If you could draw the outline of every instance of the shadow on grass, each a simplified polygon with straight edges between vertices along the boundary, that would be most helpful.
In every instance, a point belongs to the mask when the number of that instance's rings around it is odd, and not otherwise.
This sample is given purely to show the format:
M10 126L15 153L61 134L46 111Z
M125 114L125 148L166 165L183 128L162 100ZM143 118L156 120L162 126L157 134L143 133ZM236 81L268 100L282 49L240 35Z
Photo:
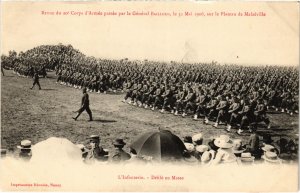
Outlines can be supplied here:
M58 90L56 89L46 89L48 88L44 89L43 88L40 90L49 91Z
M93 122L98 122L105 123L109 123L118 122L116 120L112 120L98 119L94 119Z

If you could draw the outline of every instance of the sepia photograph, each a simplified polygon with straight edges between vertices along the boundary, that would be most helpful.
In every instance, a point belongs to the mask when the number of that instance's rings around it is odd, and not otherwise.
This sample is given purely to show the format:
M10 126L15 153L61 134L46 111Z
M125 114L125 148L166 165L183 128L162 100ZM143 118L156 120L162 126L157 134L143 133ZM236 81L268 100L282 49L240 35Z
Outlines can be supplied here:
M168 192L241 191L245 192L298 191L299 101L299 4L295 2L262 2L156 1L145 2L135 1L67 2L1 1L1 132L0 191L32 191L137 192Z

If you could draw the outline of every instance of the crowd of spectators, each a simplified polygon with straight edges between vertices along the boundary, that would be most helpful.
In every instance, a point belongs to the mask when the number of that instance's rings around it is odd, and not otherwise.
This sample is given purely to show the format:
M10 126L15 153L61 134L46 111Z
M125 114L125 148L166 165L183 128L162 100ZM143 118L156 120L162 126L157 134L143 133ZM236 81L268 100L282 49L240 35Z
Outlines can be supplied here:
M297 163L298 157L298 135L291 137L283 137L275 141L274 141L270 135L265 135L261 136L255 131L250 135L248 140L244 140L237 138L233 139L226 135L222 135L212 138L209 136L204 136L201 132L192 136L186 136L182 139L185 149L182 153L182 157L178 158L173 157L170 155L163 161L170 162L188 164L213 165L225 164L246 165L250 165L263 163L274 164ZM114 150L104 149L101 145L101 139L99 135L92 135L87 138L87 143L83 144L76 144L77 148L81 150L82 156L82 161L87 164L92 164L96 161L108 163L135 163L144 164L161 162L158 160L152 159L151 155L145 155L129 145L130 149L130 152L126 152L123 148L127 145L122 139L113 140ZM32 154L32 145L30 140L23 140L19 146L18 145L19 153L18 158L25 161L30 161ZM5 150L0 151L3 158L6 154Z

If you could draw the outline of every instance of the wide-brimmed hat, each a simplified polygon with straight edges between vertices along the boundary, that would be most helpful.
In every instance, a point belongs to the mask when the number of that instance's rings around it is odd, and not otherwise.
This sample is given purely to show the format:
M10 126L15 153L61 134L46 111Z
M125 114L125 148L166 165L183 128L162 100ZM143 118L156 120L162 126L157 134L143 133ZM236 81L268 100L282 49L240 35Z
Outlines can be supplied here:
M246 162L253 162L255 158L255 157L250 154L252 153L247 152L249 153L241 153L241 161Z
M196 146L196 151L200 152L201 153L206 152L204 151L208 151L209 147L206 145L200 145Z
M240 139L237 139L233 140L233 145L232 149L233 153L238 154L244 152L245 150L246 149L242 148L242 140Z
M271 152L275 150L275 147L271 145L265 144L261 149L265 152Z
M213 160L214 156L214 154L213 150L209 150L211 151L206 151L202 154L201 158L200 158L202 163L207 163Z
M233 142L228 135L220 135L220 137L216 138L214 142L215 145L220 148L232 148L233 146Z
M195 143L199 142L203 140L203 134L201 133L199 133L192 136L192 141Z
M195 146L193 144L189 143L184 143L185 146L188 151L189 152L193 152L195 150Z
M262 157L265 161L275 163L279 163L281 161L278 157L278 155L274 152L266 152Z
M22 140L20 145L17 146L18 149L31 149L31 141L29 140Z
M100 140L100 136L98 135L91 135L86 139L95 140Z
M113 145L118 146L123 146L127 144L123 141L124 140L119 138L117 139L113 142Z

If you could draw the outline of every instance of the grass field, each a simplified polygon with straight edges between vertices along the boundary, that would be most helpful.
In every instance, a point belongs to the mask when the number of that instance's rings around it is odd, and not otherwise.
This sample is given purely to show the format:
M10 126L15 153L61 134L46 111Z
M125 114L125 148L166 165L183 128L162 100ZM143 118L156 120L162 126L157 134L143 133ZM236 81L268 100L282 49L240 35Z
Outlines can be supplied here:
M52 72L49 74L49 78L43 79L39 79L43 90L38 90L37 86L32 90L28 89L32 86L32 80L28 78L19 77L11 71L5 71L5 76L1 78L1 148L5 148L13 151L22 139L27 139L31 140L33 144L46 139L52 136L66 138L75 143L87 143L86 137L92 134L99 134L101 138L101 143L104 148L113 149L112 143L115 138L123 138L128 145L134 140L136 136L146 131L157 130L160 126L161 130L166 128L170 130L181 138L187 135L193 135L197 133L202 132L206 138L215 137L221 134L225 134L224 125L217 129L209 125L205 125L200 121L195 121L188 117L183 118L169 113L162 114L157 111L153 111L132 106L121 102L123 98L124 94L102 94L90 93L90 101L94 119L94 122L87 122L88 116L85 111L76 122L71 118L77 114L72 111L78 110L80 106L82 91L80 90L56 84L56 78ZM298 132L298 115L290 116L286 114L280 114L276 112L270 112L269 116L273 127L268 131L263 124L258 128L259 133L271 133L275 139L281 136L291 136ZM242 136L238 136L233 129L229 135L234 138L241 138L246 141L250 134L246 133Z

